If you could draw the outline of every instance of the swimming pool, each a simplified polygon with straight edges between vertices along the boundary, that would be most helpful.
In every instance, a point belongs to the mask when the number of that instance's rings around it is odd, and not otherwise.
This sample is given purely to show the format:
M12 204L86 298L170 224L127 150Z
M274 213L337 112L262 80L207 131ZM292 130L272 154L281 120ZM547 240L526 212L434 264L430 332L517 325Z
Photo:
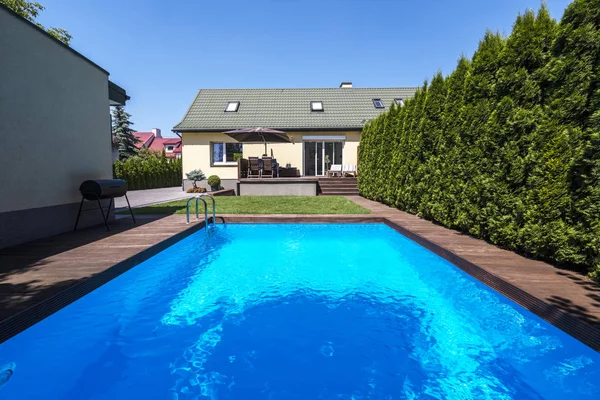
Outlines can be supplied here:
M0 365L15 371L0 388L0 399L417 399L597 399L600 392L600 355L474 279L448 262L382 224L261 224L219 226L207 234L200 230L1 345Z

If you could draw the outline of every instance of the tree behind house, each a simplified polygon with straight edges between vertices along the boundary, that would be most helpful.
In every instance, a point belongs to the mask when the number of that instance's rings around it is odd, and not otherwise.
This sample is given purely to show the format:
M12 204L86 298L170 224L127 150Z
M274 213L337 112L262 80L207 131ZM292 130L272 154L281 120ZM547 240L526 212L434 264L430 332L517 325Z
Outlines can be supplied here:
M72 36L65 29L53 27L47 28L35 21L39 13L45 9L45 7L39 3L22 0L0 0L0 2L19 15L33 23L40 28L44 30L49 34L67 45L69 45Z
M121 159L125 159L130 157L136 155L138 150L136 145L139 141L133 134L134 130L129 127L134 124L128 119L132 116L125 111L123 106L118 105L114 107L112 112L113 116L112 123L112 133L115 145L117 145L119 154Z

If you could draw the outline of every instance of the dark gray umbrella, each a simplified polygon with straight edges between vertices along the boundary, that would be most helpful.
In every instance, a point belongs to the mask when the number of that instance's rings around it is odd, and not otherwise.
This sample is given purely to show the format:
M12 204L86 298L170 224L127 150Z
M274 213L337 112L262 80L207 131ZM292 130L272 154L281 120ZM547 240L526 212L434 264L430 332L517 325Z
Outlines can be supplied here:
M267 128L258 127L256 128L252 128L240 129L223 132L225 134L231 137L241 143L264 143L265 147L265 154L267 154L267 143L288 143L292 141L285 132Z

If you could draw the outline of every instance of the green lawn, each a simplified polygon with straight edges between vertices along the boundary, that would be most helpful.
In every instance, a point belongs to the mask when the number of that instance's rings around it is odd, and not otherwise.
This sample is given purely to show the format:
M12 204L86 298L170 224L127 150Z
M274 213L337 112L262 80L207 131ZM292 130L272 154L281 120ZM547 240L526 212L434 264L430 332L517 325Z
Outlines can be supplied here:
M341 196L224 196L215 197L218 214L370 214L370 211ZM133 209L135 214L185 214L187 199ZM191 213L194 213L195 201L190 204ZM206 199L209 206L209 212L211 212L211 204L210 199ZM203 212L203 203L199 202L201 213Z

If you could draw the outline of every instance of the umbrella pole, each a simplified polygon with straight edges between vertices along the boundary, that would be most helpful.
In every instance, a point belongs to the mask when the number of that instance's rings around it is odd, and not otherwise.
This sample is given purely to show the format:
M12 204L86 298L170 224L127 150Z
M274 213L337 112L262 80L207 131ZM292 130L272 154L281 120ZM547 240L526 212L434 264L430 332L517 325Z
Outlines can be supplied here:
M265 141L264 145L265 147L264 154L267 155L267 144Z

